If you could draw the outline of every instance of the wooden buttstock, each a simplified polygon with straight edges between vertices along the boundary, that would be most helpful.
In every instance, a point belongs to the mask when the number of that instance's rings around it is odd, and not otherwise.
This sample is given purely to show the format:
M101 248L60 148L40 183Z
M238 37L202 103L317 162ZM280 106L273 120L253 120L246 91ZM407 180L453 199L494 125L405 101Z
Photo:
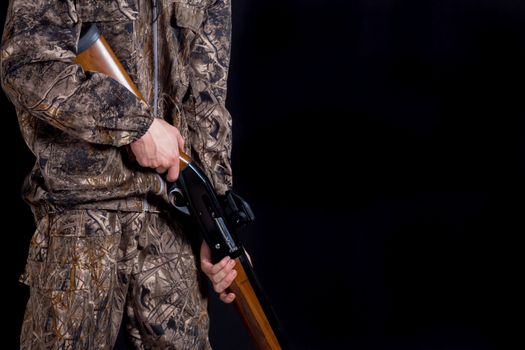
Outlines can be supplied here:
M236 294L234 303L246 326L257 348L261 350L275 350L282 348L263 309L252 286L245 270L239 258L237 258L235 268L238 274L228 290Z
M116 56L103 36L101 34L98 39L88 48L76 56L75 63L79 64L87 71L102 73L113 78L132 92L139 98L144 101L144 99L137 87Z

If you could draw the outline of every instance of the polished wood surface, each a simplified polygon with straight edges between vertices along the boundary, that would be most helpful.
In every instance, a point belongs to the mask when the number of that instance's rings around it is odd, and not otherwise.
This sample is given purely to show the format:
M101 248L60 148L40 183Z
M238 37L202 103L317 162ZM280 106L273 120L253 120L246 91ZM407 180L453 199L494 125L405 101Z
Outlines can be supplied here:
M145 101L139 90L112 50L103 36L100 36L98 40L93 43L90 47L76 56L75 63L79 64L87 71L102 73L113 78L114 79L124 86L142 100Z
M229 290L237 295L234 302L257 348L261 350L274 350L281 349L279 342L265 313L242 265L241 260L237 259L235 267L237 275Z

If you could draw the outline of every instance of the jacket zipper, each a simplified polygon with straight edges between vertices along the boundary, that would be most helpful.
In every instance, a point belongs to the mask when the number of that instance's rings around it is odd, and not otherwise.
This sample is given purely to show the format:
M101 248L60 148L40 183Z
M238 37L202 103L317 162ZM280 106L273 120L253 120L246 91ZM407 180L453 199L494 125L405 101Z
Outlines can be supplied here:
M158 22L158 0L152 0L152 29L153 51L153 94L153 117L156 118L158 117L158 95L159 91L158 76ZM150 206L146 196L143 201L144 205L144 211L150 211ZM161 186L161 192L162 190L163 182L159 175L159 178Z
M154 117L158 119L158 92L159 94L158 73L159 68L158 65L158 5L158 0L153 0L153 4L152 13L153 19L152 23L153 27L152 31L153 41L153 46L154 71L153 73L154 82L153 90L154 88L153 105L153 109Z

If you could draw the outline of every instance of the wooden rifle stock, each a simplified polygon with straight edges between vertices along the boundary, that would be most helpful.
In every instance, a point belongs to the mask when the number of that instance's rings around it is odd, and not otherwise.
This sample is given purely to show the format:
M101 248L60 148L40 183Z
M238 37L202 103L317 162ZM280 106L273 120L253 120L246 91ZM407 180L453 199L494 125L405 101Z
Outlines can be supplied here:
M264 296L255 276L254 272L243 250L243 253L235 257L236 263L237 276L229 289L236 294L235 305L256 347L261 350L278 350L283 348L284 343L277 324L277 320L269 305L262 300ZM79 41L78 53L74 62L83 67L84 71L99 72L111 77L120 83L146 103L139 90L114 53L105 39L99 32L95 25L92 25ZM189 156L180 150L180 166L181 172L187 168L198 169ZM206 175L200 172L201 177Z
M249 272L243 267L250 262L243 263L241 258L237 258L235 268L238 274L228 290L236 294L235 305L245 324L251 337L258 349L282 349L281 345L270 323L248 276Z

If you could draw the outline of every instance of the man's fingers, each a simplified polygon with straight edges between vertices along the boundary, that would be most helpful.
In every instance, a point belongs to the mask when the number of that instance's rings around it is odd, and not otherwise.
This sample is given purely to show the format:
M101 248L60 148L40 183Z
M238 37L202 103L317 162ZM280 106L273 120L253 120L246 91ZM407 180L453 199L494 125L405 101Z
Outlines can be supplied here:
M214 291L218 293L221 301L227 304L231 303L235 298L235 294L230 292L226 292L226 289L230 287L237 275L237 271L234 268L235 264L235 260L227 256L214 265L211 260L211 250L203 240L201 245L200 254L202 271L206 274L212 283Z
M214 283L213 284L213 285L215 292L220 293L224 292L231 284L237 275L237 271L235 270L231 270L221 281Z
M235 260L229 260L223 268L216 273L211 276L210 279L211 279L213 283L219 283L227 277L232 271L235 265Z
M210 249L204 240L203 240L201 244L200 252L200 256L202 260L210 261L211 259L211 251Z
M225 303L228 304L234 301L234 300L236 296L234 293L229 293L224 292L220 293L220 300Z
M232 260L229 256L225 256L220 262L216 264L212 264L210 260L205 258L204 257L201 261L201 267L203 271L207 274L210 279L228 265ZM233 262L233 266L235 265Z
M217 273L227 265L227 263L232 259L228 256L226 256L219 262L215 264L214 264L207 258L203 258L201 261L202 264L204 264L203 269L205 273L209 275L213 275Z
M179 175L179 164L177 161L177 163L168 169L168 172L166 178L167 181L172 182L176 181Z
M141 166L155 169L160 174L167 172L166 180L172 182L176 180L179 175L179 149L184 148L184 141L178 129L172 125L161 119L155 118L147 132L138 140L131 144L131 149L137 161Z
M179 145L179 149L182 150L184 150L185 144L185 142L182 136L178 130L177 128L176 137Z

